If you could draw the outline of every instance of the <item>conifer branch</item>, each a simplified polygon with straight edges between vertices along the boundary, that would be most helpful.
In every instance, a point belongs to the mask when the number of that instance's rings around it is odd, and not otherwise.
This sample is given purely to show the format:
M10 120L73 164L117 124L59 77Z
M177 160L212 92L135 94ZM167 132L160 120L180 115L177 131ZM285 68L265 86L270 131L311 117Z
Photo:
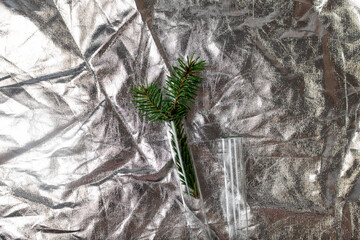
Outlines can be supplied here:
M167 98L164 98L161 90L156 83L146 84L146 86L139 86L136 88L132 88L134 98L133 102L135 106L148 120L153 122L160 121L174 122L175 129L171 134L171 144L175 153L174 160L176 164L181 183L187 187L189 191L185 193L195 198L199 198L199 191L196 180L195 170L192 161L189 147L187 144L187 139L182 122L182 118L184 118L190 109L190 106L194 101L199 86L203 79L200 75L200 71L204 69L205 65L205 61L200 61L199 58L193 59L194 53L189 60L188 56L185 62L178 58L179 67L173 66L174 75L167 76L167 88L164 88L166 93Z

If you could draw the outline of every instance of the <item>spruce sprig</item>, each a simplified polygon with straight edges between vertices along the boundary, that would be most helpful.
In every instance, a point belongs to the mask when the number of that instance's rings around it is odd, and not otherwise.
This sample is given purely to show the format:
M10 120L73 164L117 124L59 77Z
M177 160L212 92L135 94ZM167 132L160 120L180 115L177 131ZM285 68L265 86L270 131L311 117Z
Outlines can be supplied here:
M204 69L206 62L198 58L194 59L193 55L185 61L178 58L179 67L173 66L173 74L167 77L167 87L164 89L166 98L163 96L163 92L156 83L141 85L131 89L133 93L135 107L150 121L155 122L160 122L164 121L169 122L173 121L175 128L175 133L171 131L171 144L175 153L175 157L174 161L177 167L181 183L186 186L190 191L185 193L195 198L199 198L199 192L196 180L194 167L192 163L190 151L187 142L187 138L182 121L190 109L190 105L194 102L199 86L203 79L200 75L200 71ZM180 156L177 150L176 142L180 151ZM181 166L180 157L184 165Z

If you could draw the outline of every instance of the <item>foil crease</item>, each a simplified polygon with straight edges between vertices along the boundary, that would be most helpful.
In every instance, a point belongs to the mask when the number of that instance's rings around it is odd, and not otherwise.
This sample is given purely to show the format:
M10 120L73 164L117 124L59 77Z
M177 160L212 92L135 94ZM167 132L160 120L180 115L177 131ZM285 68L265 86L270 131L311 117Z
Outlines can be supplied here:
M219 203L222 186L217 180L221 166L208 142L223 136L243 135L245 144L247 199L250 210L249 234L251 239L360 239L359 120L360 4L354 0L241 0L207 0L167 1L162 0L76 1L0 0L0 239L189 239L167 137L167 127L163 124L150 123L141 118L131 102L131 88L146 79L164 84L177 58L188 56L194 53L209 63L196 102L186 120L187 129L206 202L206 210L214 239L226 239L226 230Z

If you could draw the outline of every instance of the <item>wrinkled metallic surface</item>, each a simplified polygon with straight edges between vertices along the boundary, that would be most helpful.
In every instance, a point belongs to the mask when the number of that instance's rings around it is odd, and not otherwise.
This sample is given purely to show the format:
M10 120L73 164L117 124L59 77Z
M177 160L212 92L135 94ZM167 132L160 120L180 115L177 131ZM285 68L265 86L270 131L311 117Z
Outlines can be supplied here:
M356 0L260 0L216 1L186 0L182 1L154 0L73 0L64 1L50 0L0 0L0 239L188 239L186 222L182 213L176 176L171 160L165 124L150 124L139 116L131 102L130 88L137 82L145 80L164 82L170 66L176 64L176 58L191 55L194 51L208 62L204 83L192 111L186 120L204 196L208 197L206 210L211 228L220 240L226 237L221 209L217 204L222 185L216 181L220 167L210 148L200 143L227 135L244 135L246 144L247 198L251 210L250 235L253 239L360 239L360 137L358 132L360 61L360 3Z

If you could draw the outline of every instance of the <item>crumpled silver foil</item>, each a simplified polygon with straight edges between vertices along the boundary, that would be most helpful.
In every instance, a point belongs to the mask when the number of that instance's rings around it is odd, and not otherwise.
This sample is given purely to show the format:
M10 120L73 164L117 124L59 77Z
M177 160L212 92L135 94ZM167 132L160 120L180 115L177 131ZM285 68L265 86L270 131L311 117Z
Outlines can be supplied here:
M247 199L250 210L249 239L360 239L360 137L358 133L360 61L360 3L355 0L189 0L179 1L159 0L77 1L37 0L0 0L0 239L110 239L189 239L174 167L172 161L165 124L150 123L139 116L131 101L131 88L146 79L164 84L177 58L188 56L194 52L208 63L203 84L186 123L203 193L207 198L206 211L214 239L226 239L226 229L220 205L222 185L216 179L221 166L207 143L222 136L243 135L245 144Z

